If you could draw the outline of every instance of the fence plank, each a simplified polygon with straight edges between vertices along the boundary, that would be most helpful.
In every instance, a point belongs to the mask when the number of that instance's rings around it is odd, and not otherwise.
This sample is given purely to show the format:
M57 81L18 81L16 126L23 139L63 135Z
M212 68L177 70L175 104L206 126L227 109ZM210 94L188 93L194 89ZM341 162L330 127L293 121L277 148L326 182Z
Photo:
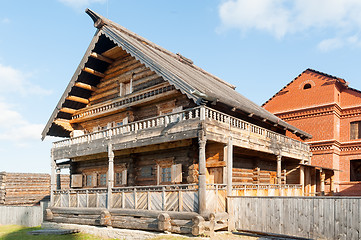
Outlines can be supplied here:
M245 196L243 197L233 197L229 200L233 202L236 227L239 230L245 230L269 232L280 234L284 234L315 239L360 239L361 227L361 197L249 197Z

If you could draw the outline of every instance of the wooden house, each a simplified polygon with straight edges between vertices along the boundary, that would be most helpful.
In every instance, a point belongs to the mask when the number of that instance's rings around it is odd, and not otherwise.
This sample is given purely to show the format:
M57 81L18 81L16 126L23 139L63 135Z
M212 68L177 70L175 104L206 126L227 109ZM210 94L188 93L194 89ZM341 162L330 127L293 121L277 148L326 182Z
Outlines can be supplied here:
M87 9L87 14L93 19L96 32L84 56L42 133L44 139L47 135L67 138L54 143L51 151L52 177L51 206L48 210L48 220L58 222L103 225L125 228L164 230L175 232L191 232L198 234L230 226L232 218L228 214L232 206L227 206L227 196L238 195L279 195L296 196L303 195L305 172L302 164L308 164L310 157L309 145L285 136L289 132L305 139L312 136L285 122L239 94L232 85L194 65L191 60L179 54L172 53L92 11ZM59 163L63 163L70 164L71 190L56 189L55 169Z

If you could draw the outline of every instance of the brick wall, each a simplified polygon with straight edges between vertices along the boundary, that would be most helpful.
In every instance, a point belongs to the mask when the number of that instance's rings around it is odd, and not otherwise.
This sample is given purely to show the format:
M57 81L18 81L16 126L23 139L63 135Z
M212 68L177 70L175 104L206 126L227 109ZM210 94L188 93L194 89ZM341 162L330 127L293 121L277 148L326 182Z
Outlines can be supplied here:
M361 92L345 85L345 81L333 76L308 69L297 77L263 105L263 107L298 128L313 135L313 138L307 141L311 143L311 148L313 155L311 160L311 164L330 168L335 168L342 171L335 171L335 180L338 185L337 189L341 194L350 195L361 195L361 191L360 182L350 182L350 160L361 159L361 139L353 140L350 139L350 122L357 121L361 121ZM305 84L310 84L312 88L304 89ZM298 138L292 134L288 134L289 137Z

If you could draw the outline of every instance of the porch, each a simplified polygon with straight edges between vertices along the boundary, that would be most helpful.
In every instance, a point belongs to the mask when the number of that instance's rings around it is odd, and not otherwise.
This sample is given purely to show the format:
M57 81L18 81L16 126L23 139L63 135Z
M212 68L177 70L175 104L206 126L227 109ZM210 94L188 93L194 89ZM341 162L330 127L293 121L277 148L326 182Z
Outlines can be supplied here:
M304 192L304 173L300 166L298 184L287 184L285 172L281 170L282 164L307 164L310 156L309 145L207 107L198 107L134 122L104 130L68 139L54 143L52 150L52 182L51 207L48 212L48 219L57 222L69 222L97 225L117 226L124 228L134 228L134 225L124 223L135 221L144 229L162 230L167 229L174 232L191 232L195 235L228 227L230 219L228 213L231 206L227 206L227 196L302 196ZM196 183L191 183L181 177L177 184L161 184L159 174L154 185L139 186L135 181L120 187L115 186L114 157L126 154L132 155L150 151L155 152L174 148L174 145L196 149L196 164ZM102 187L93 188L83 185L66 190L56 189L56 172L61 159L70 159L70 163L86 162L92 159L107 159L106 173L107 184ZM274 176L268 171L262 171L256 167L245 172L239 162L255 157L268 161L271 166ZM222 155L217 162L208 161L206 147L210 148L214 146L220 149L218 153ZM222 184L214 180L210 183L208 171L217 167L222 173ZM264 176L275 181L267 183L263 182ZM159 166L155 172L160 173ZM119 175L127 176L126 172Z

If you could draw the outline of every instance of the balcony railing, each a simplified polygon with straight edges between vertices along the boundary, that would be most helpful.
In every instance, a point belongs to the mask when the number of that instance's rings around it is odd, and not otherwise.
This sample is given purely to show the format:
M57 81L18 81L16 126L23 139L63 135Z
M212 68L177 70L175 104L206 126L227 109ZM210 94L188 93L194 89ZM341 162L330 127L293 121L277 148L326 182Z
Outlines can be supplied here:
M192 212L198 212L198 184L181 184L179 185L138 186L124 187L117 187L112 189L110 208L121 209L137 209L148 210L169 211ZM90 208L108 208L108 193L107 189L72 189L68 190L54 190L54 198L53 207ZM294 184L284 184L280 185L274 184L233 184L232 196L302 196L302 185ZM207 196L206 204L209 211L214 212L226 212L226 201L227 193L225 184L207 184L206 192Z
M108 138L125 134L134 133L140 130L154 128L163 126L164 127L172 123L176 123L191 120L191 119L208 120L215 121L230 129L239 130L243 132L261 137L266 140L274 141L285 144L291 148L293 148L304 151L309 151L309 145L307 144L263 128L245 121L204 106L193 108L177 112L133 122L127 124L88 134L60 141L53 143L53 148L59 148L75 144L84 143L99 139Z

